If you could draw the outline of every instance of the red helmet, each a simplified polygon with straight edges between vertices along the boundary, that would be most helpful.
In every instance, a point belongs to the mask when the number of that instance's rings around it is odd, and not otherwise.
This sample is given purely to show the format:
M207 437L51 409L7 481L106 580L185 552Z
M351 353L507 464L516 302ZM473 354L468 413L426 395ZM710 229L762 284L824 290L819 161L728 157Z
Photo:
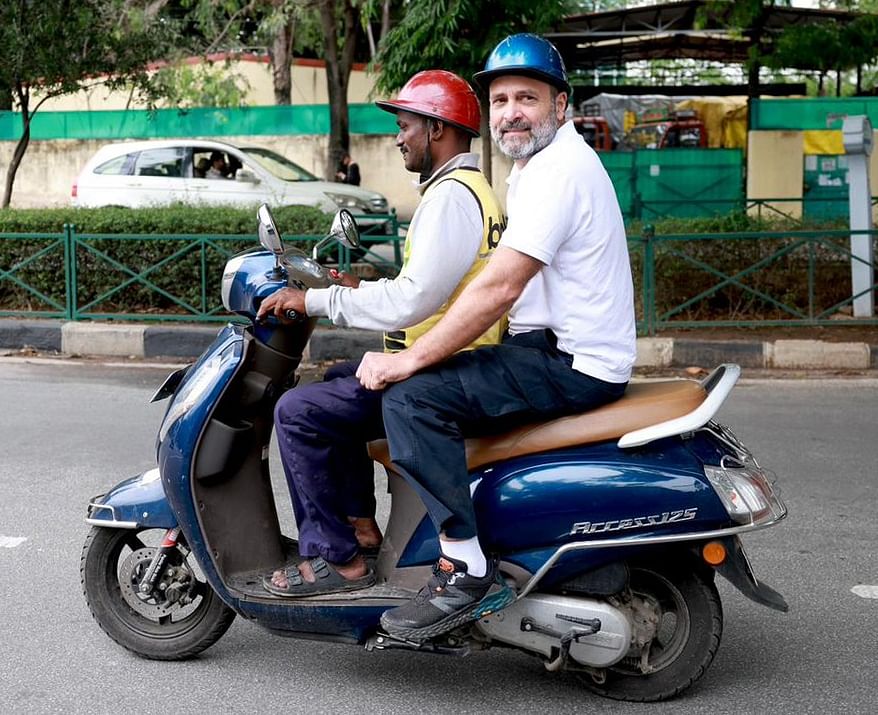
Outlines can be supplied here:
M463 79L454 73L443 70L427 70L415 74L400 91L396 100L374 102L378 107L393 114L401 110L445 121L477 137L480 132L480 111L478 99L472 87Z

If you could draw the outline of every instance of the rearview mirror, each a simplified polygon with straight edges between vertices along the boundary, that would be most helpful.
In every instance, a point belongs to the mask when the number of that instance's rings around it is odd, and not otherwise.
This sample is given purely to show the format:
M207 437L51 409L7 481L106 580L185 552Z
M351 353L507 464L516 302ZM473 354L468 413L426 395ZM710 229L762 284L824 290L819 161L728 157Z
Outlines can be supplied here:
M358 227L352 214L347 209L341 209L335 216L329 234L349 249L355 249L360 247L360 236Z
M282 255L284 251L282 240L270 210L267 204L261 204L257 211L258 227L258 234L261 245L267 250L273 253L278 257Z
M251 171L246 169L239 169L235 174L235 180L239 182L249 183L256 184L260 183L260 179Z
M352 214L345 209L341 209L335 214L329 233L322 239L316 243L312 251L312 259L317 260L321 250L330 242L334 240L351 249L359 248L360 244L359 231L355 220Z

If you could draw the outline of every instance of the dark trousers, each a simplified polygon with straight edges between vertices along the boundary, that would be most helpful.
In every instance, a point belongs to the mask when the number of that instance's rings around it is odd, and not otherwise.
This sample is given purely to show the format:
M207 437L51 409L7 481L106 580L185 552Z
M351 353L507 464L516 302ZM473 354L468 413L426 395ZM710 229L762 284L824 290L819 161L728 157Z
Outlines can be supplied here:
M358 363L351 362L329 368L322 382L298 387L283 394L275 408L275 422L280 453L298 526L300 555L308 558L320 556L333 563L346 563L358 552L354 530L346 517L374 517L375 504L373 464L366 451L366 442L383 437L384 431L381 415L381 392L367 390L361 386L355 374Z
M572 370L572 357L557 350L554 335L549 331L535 331L507 338L503 344L460 353L443 363L390 387L384 392L383 413L392 461L399 472L409 480L422 497L437 529L453 539L476 537L476 520L471 498L464 443L464 437L505 431L526 422L550 419L591 409L621 397L628 383L609 383Z

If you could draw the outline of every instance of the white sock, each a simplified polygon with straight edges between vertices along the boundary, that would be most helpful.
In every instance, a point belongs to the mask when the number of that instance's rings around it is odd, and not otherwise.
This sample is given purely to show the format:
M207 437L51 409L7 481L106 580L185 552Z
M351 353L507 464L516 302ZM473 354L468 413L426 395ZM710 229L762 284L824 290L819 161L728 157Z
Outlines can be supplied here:
M466 563L468 573L475 577L484 577L487 572L487 563L486 558L482 551L477 536L469 539L451 541L440 537L440 547L441 553L449 557Z

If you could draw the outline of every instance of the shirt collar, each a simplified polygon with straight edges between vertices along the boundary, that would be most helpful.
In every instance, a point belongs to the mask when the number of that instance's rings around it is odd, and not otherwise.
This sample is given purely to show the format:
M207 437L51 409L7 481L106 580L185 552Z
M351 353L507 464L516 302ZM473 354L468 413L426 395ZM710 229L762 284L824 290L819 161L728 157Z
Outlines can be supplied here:
M435 170L431 176L424 182L420 182L414 181L413 183L418 192L422 195L433 182L454 170L460 168L479 168L479 156L475 153L467 152L456 155L444 164Z
M540 154L548 148L554 145L568 140L571 133L578 137L578 134L575 129L572 121L565 121L558 129L549 144L531 157L531 158L522 170L517 164L514 164L510 173L506 179L506 184L511 184L520 173L529 167L536 161L538 166L540 162Z

